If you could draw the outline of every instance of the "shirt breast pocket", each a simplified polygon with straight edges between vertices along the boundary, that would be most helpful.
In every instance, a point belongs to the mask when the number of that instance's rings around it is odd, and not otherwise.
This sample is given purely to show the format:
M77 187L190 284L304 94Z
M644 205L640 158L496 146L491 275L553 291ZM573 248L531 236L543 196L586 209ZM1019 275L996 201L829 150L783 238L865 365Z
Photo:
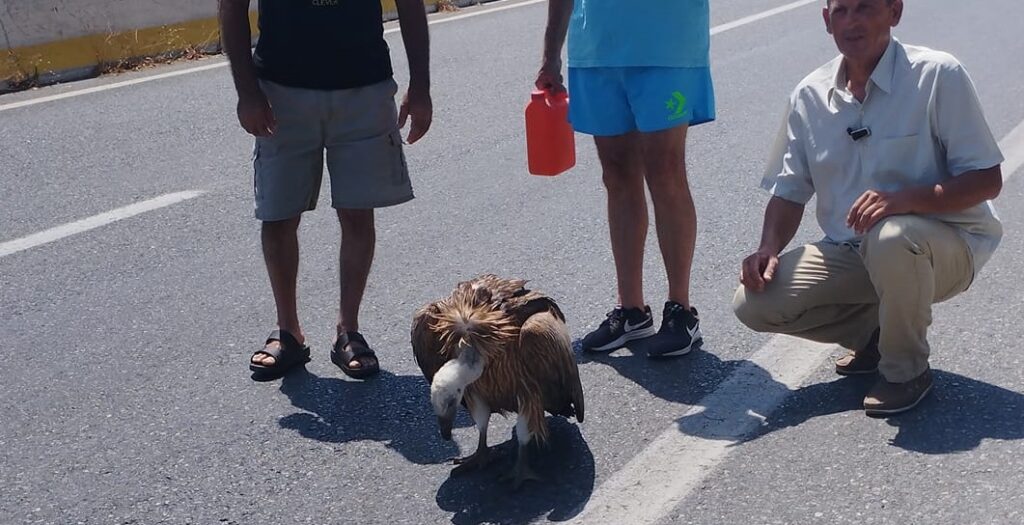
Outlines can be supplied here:
M886 138L880 138L873 149L874 178L880 191L891 191L900 189L913 182L921 175L917 160L920 150L917 134L911 135Z

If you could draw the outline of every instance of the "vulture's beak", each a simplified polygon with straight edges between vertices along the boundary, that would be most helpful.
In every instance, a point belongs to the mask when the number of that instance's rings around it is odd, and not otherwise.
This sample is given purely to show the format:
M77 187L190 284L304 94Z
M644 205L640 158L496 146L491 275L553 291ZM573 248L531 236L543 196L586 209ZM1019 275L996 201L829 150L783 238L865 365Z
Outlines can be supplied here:
M453 413L451 416L439 416L438 420L441 438L446 441L452 441L452 430L455 418Z

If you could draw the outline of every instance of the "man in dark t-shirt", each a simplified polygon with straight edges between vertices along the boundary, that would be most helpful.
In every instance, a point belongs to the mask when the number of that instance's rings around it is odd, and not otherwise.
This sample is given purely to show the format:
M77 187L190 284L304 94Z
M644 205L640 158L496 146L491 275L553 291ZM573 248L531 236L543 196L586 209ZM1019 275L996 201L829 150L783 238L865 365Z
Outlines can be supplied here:
M255 136L254 161L255 216L262 222L262 246L277 309L277 328L251 357L250 366L256 379L279 377L293 366L308 362L310 352L298 319L296 289L299 256L297 230L302 212L314 209L318 199L325 158L330 178L332 208L336 208L342 231L340 255L340 308L331 358L349 377L364 378L379 372L378 359L359 331L358 313L373 257L375 241L374 208L400 204L413 198L399 130L410 119L409 145L420 139L431 126L432 108L429 87L429 39L423 0L396 0L410 71L410 84L399 111L394 101L397 85L394 80L388 45L384 39L381 0L259 0L259 40L254 54L250 52L249 0L220 0L220 24L238 96L238 119L245 130Z

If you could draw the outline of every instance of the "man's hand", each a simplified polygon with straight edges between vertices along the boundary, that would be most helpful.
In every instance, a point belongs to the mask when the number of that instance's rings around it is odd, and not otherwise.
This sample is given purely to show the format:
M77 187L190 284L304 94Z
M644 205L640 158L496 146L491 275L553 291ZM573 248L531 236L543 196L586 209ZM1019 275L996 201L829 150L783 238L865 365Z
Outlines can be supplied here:
M426 134L432 124L432 102L429 89L419 88L410 86L400 107L399 120L399 127L404 128L410 117L412 121L406 143L411 144L416 142Z
M858 235L862 235L869 230L882 219L889 216L910 213L913 209L914 194L912 190L889 193L880 192L873 190L868 190L857 199L848 213L847 226L853 229Z
M759 249L758 251L744 259L741 269L740 282L749 290L756 292L760 292L764 290L766 285L772 281L779 262L778 255L763 249Z
M237 107L238 119L243 129L254 136L261 137L267 137L274 134L276 127L276 120L266 96L258 90L252 94L240 96Z
M561 71L561 59L555 59L553 60L545 60L540 69L535 84L538 89L545 90L552 94L556 94L566 91Z

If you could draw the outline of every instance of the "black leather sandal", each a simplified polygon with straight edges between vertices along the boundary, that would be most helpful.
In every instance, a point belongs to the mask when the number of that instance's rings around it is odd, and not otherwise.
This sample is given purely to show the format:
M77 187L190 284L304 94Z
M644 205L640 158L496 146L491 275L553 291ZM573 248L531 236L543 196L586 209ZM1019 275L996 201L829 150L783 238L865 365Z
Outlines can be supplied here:
M249 368L254 373L253 378L259 380L275 379L284 375L292 368L310 361L310 346L299 343L295 337L287 331L275 330L270 333L263 348L253 353L251 358ZM264 365L253 362L252 358L259 355L267 355L276 359L273 365ZM274 347L268 346L273 342L280 343Z
M364 379L374 375L380 371L379 362L374 351L370 349L364 337L357 332L346 332L339 335L330 354L332 362L336 365L348 376L357 379ZM364 361L357 359L365 356L372 357L372 364L365 364L358 368L351 368L348 364L354 360L364 363Z

